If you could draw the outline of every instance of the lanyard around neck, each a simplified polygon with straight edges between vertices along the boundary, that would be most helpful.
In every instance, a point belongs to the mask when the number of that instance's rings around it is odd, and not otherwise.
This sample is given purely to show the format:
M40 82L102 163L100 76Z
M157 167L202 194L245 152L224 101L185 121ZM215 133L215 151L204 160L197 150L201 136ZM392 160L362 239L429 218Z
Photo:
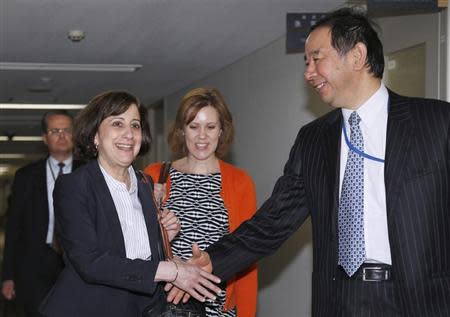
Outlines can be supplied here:
M54 182L56 181L56 177L52 167L52 164L50 163L50 159L48 159L47 162L48 165L51 173L52 178Z
M358 149L352 144L348 138L346 130L344 124L344 122L342 122L342 128L344 135L345 141L350 150L359 155L367 159L382 163L386 162L383 159L372 156Z

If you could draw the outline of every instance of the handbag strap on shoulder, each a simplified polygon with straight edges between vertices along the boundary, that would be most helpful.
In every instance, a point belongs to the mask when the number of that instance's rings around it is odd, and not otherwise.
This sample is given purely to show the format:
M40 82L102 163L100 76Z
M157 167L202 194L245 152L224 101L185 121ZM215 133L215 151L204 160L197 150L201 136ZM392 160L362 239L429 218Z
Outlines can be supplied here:
M156 201L153 190L153 182L151 178L143 172L140 169L138 172L140 175L144 183L148 184L150 191L150 193L157 211L157 217L160 229L162 241L163 250L164 250L165 259L167 260L171 260L173 259L173 255L170 243L166 229L162 225L160 221L162 211Z

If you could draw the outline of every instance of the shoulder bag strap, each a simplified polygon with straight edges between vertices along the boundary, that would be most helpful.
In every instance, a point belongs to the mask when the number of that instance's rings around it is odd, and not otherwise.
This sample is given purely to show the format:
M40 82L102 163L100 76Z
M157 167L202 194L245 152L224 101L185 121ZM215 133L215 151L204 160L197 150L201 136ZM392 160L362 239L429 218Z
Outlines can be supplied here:
M157 217L160 229L162 240L164 254L165 256L165 260L171 260L173 259L173 255L171 247L166 229L164 228L160 222L161 214L162 213L161 204L157 204L154 194L153 187L153 183L146 174L141 171L138 171L141 176L144 183L148 184L149 188L150 188L151 196L154 202L157 212ZM160 178L161 180L161 176L160 174Z

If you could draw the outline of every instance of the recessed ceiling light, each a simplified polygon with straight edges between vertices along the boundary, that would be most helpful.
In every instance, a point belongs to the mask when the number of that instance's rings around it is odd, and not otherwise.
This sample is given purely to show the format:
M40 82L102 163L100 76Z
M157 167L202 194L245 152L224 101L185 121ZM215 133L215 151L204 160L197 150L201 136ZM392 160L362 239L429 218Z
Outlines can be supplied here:
M68 33L68 38L73 42L78 42L82 41L85 37L85 32L81 30L76 30L76 29L74 30L70 30Z
M133 72L139 70L143 66L139 64L70 64L48 63L26 63L4 62L0 62L0 70L12 70L35 71L81 71L104 72Z
M45 110L60 109L71 110L82 109L86 106L85 105L77 104L22 104L4 103L0 103L0 110L7 110L11 109L20 110Z
M40 76L40 81L43 83L48 83L52 82L52 78L47 76L42 76L41 78Z

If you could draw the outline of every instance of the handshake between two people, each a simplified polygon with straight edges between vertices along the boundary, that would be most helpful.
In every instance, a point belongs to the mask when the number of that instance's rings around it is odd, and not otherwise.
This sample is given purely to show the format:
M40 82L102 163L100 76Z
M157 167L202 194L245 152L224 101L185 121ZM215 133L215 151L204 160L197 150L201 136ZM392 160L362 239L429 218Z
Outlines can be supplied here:
M201 302L203 302L207 299L215 300L217 295L222 291L217 285L222 281L218 277L212 274L212 265L208 252L202 251L195 242L192 247L192 257L186 261L175 257L173 260L160 262L160 266L170 266L166 270L162 270L173 277L161 276L159 280L164 281L168 281L164 288L167 293L167 301L177 304L181 301L187 302L191 296Z

